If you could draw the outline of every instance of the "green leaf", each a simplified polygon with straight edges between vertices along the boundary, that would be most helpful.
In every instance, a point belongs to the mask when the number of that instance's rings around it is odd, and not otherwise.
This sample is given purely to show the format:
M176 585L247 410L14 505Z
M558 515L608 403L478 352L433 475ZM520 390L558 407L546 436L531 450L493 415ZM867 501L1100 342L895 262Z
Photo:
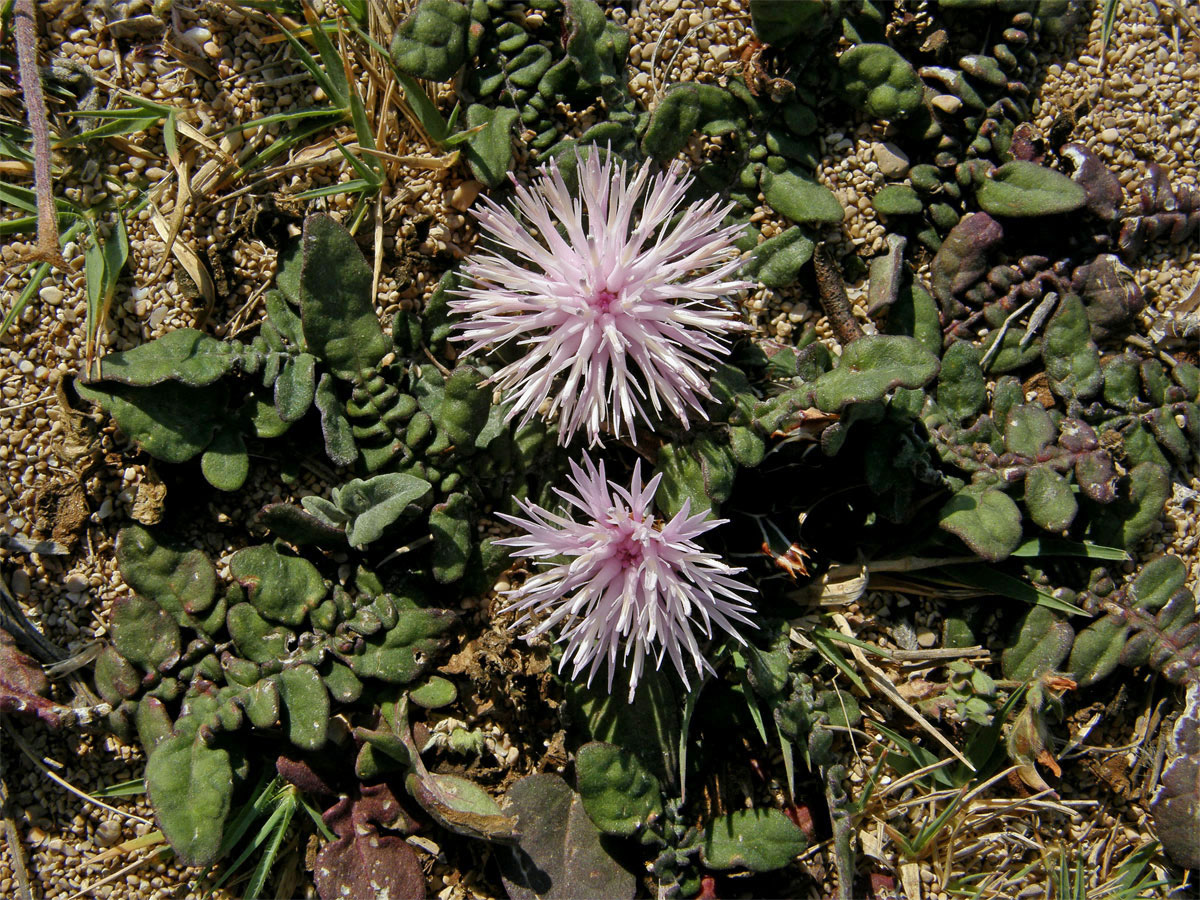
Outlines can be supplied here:
M147 386L173 379L194 387L210 384L232 371L237 366L237 357L231 345L191 328L182 328L168 333L157 339L127 351L109 354L100 361L100 379L135 386Z
M706 826L700 850L701 857L707 868L718 869L745 868L755 872L763 872L783 868L807 848L807 841L802 830L779 810L768 808L740 810L713 820Z
M981 366L982 353L979 349L964 341L958 341L950 346L943 355L938 379L936 396L938 404L956 419L961 421L978 413L986 400L986 385Z
M1015 640L1011 646L1003 651L1002 658L1003 673L1006 679L1021 681L1033 681L1043 674L1056 669L1067 656L1074 639L1074 629L1048 608L1034 607L1025 614Z
M1088 616L1087 611L1074 604L1061 599L1022 580L998 571L993 568L975 565L953 567L947 571L947 577L960 583L976 587L997 595L1058 611L1067 615Z
M1046 328L1042 344L1042 353L1051 389L1057 395L1067 400L1077 399L1085 401L1097 395L1104 384L1104 375L1100 365L1100 356L1095 344L1091 341L1089 323L1084 305L1078 296L1070 294L1063 298Z
M301 353L297 356L288 358L284 363L274 386L274 403L280 419L287 424L296 421L305 414L313 402L316 389L315 367L316 359L312 354Z
M655 472L664 475L654 501L665 516L672 517L682 510L686 501L690 503L690 514L695 514L707 508L715 512L730 495L737 469L732 452L727 444L719 442L713 434L703 433L688 441L666 444L660 448Z
M859 43L841 54L837 62L845 94L850 103L861 107L868 116L891 120L905 119L919 108L924 94L924 87L910 63L888 44Z
M456 622L456 615L447 609L403 609L398 611L397 625L363 639L362 649L345 656L343 660L359 678L373 678L393 684L404 684L415 680L429 665L433 655L446 644L446 638L441 636Z
M229 559L230 573L247 592L247 599L262 615L271 620L292 626L301 624L309 613L325 596L327 587L318 570L306 560L280 553L272 545L258 545L238 551Z
M981 208L992 215L1020 217L1050 215L1074 211L1084 206L1087 198L1083 187L1061 173L1024 160L1013 160L1001 166L978 187L975 197Z
M457 689L452 681L437 675L432 675L422 684L408 692L409 700L415 705L428 709L435 709L450 705L457 698Z
M768 288L779 289L794 282L813 255L815 244L799 226L792 226L783 232L759 244L744 265L742 271L744 276L755 279Z
M233 790L233 774L229 754L225 749L208 745L200 736L198 723L190 723L160 742L147 759L145 775L148 793L160 828L182 863L192 866L207 865L215 860L220 849L224 825L229 812Z
M467 59L467 39L471 16L466 5L448 0L421 0L397 28L391 46L391 57L396 67L402 72L412 77L433 81L448 81Z
M832 225L842 223L845 213L840 202L830 189L793 170L787 170L778 174L764 168L761 180L761 188L765 201L777 212L798 224Z
M297 747L303 750L316 750L325 744L330 716L329 695L316 669L307 663L297 666L286 668L276 676L280 699L287 714L287 731L289 740Z
M305 220L303 238L303 262L300 283L301 306L304 334L309 350L329 368L333 375L345 381L353 381L373 371L392 347L381 329L371 297L372 272L353 237L329 215L315 214Z
M459 580L464 576L469 558L474 531L471 515L472 504L469 497L461 492L451 495L445 502L435 505L430 515L429 523L434 542L433 564L434 576L439 583L446 584Z
M117 598L111 614L111 626L113 643L119 653L129 661L149 671L161 670L166 671L180 659L181 637L179 626L168 613L149 600L137 596Z
M1048 466L1035 466L1025 476L1024 502L1032 520L1046 531L1063 532L1071 525L1078 511L1078 505L1068 480Z
M1090 625L1076 636L1067 667L1079 687L1083 688L1094 684L1111 673L1117 667L1130 627L1110 616L1106 616Z
M117 384L108 385L75 383L78 393L85 399L100 406L110 413L122 432L154 458L171 463L182 463L194 457L207 447L215 431L227 414L227 391L220 383L197 389L173 380L146 387L135 387Z
M202 615L212 608L216 594L216 573L212 564L202 551L164 540L142 526L135 524L123 529L117 536L116 557L122 576L128 585L141 596L152 599L181 625L207 631L193 617Z
M1056 438L1058 431L1050 414L1044 407L1036 404L1023 404L1011 408L1004 420L1003 426L1005 446L1008 451L1035 460L1044 448Z
M321 375L315 394L315 403L319 411L327 456L337 465L347 466L353 464L360 455L343 405L337 394L334 380L328 372Z
M411 506L419 504L432 493L432 485L423 479L408 474L393 473L375 476L365 480L355 479L333 491L334 501L340 513L348 519L345 528L348 542L353 546L361 549L382 537L386 529L401 519ZM305 498L302 502L311 513L310 503L314 498ZM413 507L419 511L420 505Z
M906 184L886 185L876 193L872 199L872 204L876 212L886 216L915 215L923 211L924 205L914 189Z
M922 388L938 374L940 361L914 338L896 335L869 335L854 341L845 348L835 369L820 376L815 383L815 398L819 408L827 412L837 412L848 404L880 400L889 391L897 387Z
M662 814L663 807L659 782L634 754L613 744L594 742L581 746L576 758L577 787L585 809L594 824L604 833L626 837L633 834L649 820Z
M1098 543L1132 548L1136 543L1149 534L1161 514L1170 493L1170 478L1163 466L1150 462L1137 464L1123 481L1121 495L1115 502L1100 507L1089 527L1088 535Z
M1014 501L1000 490L977 485L969 485L954 495L939 511L939 527L961 538L974 553L989 561L994 562L1007 558L1020 543L1022 532L1020 511Z
M494 187L501 183L512 166L513 156L512 129L519 117L518 110L506 107L490 108L481 104L471 104L467 109L467 124L474 132L467 141L462 151L475 177L490 187Z
M208 483L219 490L226 491L235 491L240 489L248 478L250 461L247 449L241 434L232 427L222 427L217 432L201 458L201 471Z

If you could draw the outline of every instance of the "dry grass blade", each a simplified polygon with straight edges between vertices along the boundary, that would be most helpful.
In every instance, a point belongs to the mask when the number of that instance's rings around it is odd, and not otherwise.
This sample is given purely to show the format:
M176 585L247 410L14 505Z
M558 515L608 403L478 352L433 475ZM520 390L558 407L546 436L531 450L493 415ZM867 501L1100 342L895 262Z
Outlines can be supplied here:
M24 852L19 832L9 806L9 793L7 784L0 775L0 814L3 820L6 845L9 850L9 861L17 882L17 893L21 900L34 900L25 863Z
M50 779L81 799L116 815L125 818L147 825L153 825L150 821L138 815L117 809L90 795L71 784L48 768L37 756L22 737L4 721L0 719L0 725L31 763Z
M161 847L154 851L144 856L99 880L81 888L73 894L66 898L66 900L74 900L87 894L126 875L159 856L169 852L169 848Z
M866 673L873 684L886 696L888 700L949 751L972 772L977 771L971 761L944 736L929 723L927 719L898 693L885 673L870 662L860 648L851 643L850 651L861 669ZM855 636L845 617L839 613L833 613L833 619L842 633L851 639Z
M163 241L170 241L171 252L195 283L206 303L206 309L211 309L216 300L215 287L207 270L196 253L184 243L173 239L171 225L154 203L150 202L151 221Z

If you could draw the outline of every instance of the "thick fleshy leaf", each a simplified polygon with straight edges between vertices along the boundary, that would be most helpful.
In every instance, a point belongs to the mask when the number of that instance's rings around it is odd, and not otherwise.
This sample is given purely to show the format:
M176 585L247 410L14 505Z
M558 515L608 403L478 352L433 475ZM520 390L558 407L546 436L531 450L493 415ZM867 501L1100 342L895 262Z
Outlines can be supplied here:
M363 480L355 479L334 491L334 502L346 520L346 538L353 547L363 548L377 540L413 506L413 512L420 512L420 503L432 493L432 485L423 479L408 474L390 473ZM309 503L303 501L306 509L323 519L319 510L309 508Z
M455 614L448 610L436 609L406 609L398 611L397 625L365 639L361 650L345 657L344 661L359 678L373 678L392 683L404 684L415 680L428 666L432 657L447 641L442 635L456 620Z
M1067 400L1076 399L1085 401L1098 394L1104 383L1104 375L1100 365L1099 352L1090 337L1090 329L1085 309L1081 300L1073 294L1065 296L1047 326L1042 345L1042 353L1051 389L1059 396Z
M191 328L182 328L168 333L157 339L129 350L108 355L101 360L100 379L135 386L147 386L170 380L179 381L194 387L211 384L234 369L237 363L237 357L231 345Z
M631 836L650 819L661 814L663 808L659 782L634 754L613 744L594 742L581 746L576 758L577 787L585 809L595 825L604 833L621 836Z
M501 859L501 870L506 890L512 900L571 900L583 897L600 897L616 900L633 897L636 889L636 879L610 856L601 842L601 834L586 813L582 800L561 777L551 774L537 774L525 777L516 783L508 793L506 811L516 817L520 837L519 846Z
M803 268L811 259L816 245L799 226L792 226L780 234L768 239L757 246L743 267L742 274L746 277L755 279L768 288L779 289L794 282Z
M882 399L889 391L897 387L920 388L930 382L939 372L939 360L914 338L897 335L869 335L852 342L844 350L836 368L820 376L815 383L815 397L818 407L827 412L835 412L850 404Z
M127 660L149 671L168 669L178 661L181 648L181 635L179 626L171 616L152 601L137 596L119 598L114 602L111 617L111 629L114 646Z
M745 868L758 872L769 871L783 867L806 848L808 843L803 831L782 812L775 809L744 809L715 819L706 826L700 852L705 865L713 869Z
M294 745L304 750L317 750L325 743L330 715L329 695L316 669L312 665L304 664L284 669L277 677L279 695L287 715L287 727L288 737Z
M228 751L218 746L209 746L201 737L197 722L182 722L176 733L162 740L155 748L147 762L145 775L148 793L159 825L179 859L187 865L205 865L215 860L219 852L233 791L233 772Z
M301 418L313 403L316 387L315 366L316 358L309 353L302 353L285 361L274 386L274 399L275 407L281 420L286 423L291 423Z
M271 620L294 626L303 622L309 610L313 609L325 595L327 587L318 570L306 560L280 553L272 545L260 545L238 551L230 558L230 573L246 589L248 600L262 615Z
M1061 532L1070 526L1078 511L1078 504L1067 480L1048 466L1033 467L1025 476L1024 502L1032 520L1043 529L1053 532Z
M819 183L790 169L777 175L768 169L763 171L761 182L763 196L772 209L796 223L821 225L840 224L844 217L844 210L840 202L830 189Z
M1056 670L1070 651L1074 638L1074 629L1058 615L1046 607L1035 606L1025 614L1015 642L1002 653L1003 674L1006 679L1021 681L1032 681L1047 672Z
M159 537L141 525L132 525L119 532L116 547L116 555L122 576L128 585L143 597L151 598L182 625L197 627L192 617L202 615L212 608L216 594L216 571L204 552Z
M223 385L215 384L203 387L192 387L176 381L166 381L152 386L136 387L112 383L75 384L80 396L108 411L123 433L156 459L171 463L181 463L193 458L208 446L215 431L227 414L227 391Z
M1020 544L1022 533L1020 511L1012 499L999 490L980 486L968 486L957 493L945 504L939 513L939 527L961 538L971 550L984 559L995 562L1007 558Z
M316 214L305 219L303 239L303 264L300 285L302 318L305 338L310 352L323 362L335 376L345 381L352 381L377 367L392 346L381 329L371 296L372 274L362 252L348 231L328 215Z
M244 484L249 473L249 454L241 434L233 428L223 427L217 431L213 439L201 457L201 469L206 481L218 490L227 491L238 491Z
M1085 205L1087 198L1084 188L1061 173L1028 161L1014 160L1001 166L978 187L976 198L981 208L991 215L1021 217L1051 215L1077 210Z

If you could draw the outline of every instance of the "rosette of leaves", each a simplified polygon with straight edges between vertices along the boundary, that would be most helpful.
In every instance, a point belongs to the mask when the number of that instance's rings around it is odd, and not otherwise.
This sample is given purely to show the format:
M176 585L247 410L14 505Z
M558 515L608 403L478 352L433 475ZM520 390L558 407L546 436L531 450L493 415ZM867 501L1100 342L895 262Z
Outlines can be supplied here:
M1042 531L1091 539L1100 544L1131 547L1152 531L1169 493L1171 466L1188 462L1200 433L1200 412L1196 404L1199 370L1182 362L1169 373L1160 362L1123 354L1103 361L1090 333L1086 310L1078 296L1062 297L1034 350L1001 334L999 352L992 357L1001 372L1026 367L1041 357L1053 406L1027 402L1022 384L1012 375L1001 376L989 391L982 364L988 349L957 341L945 351L936 391L923 402L922 419L943 462L957 470L955 493L938 514L941 527L962 539L972 551L993 562L1007 557L1023 541L1025 517ZM936 311L922 290L923 315L936 322Z
M330 716L360 700L366 683L409 684L423 672L456 618L450 611L425 607L422 591L413 583L398 593L387 593L370 574L360 570L355 592L328 583L312 563L269 544L236 551L228 563L235 582L222 588L211 562L200 552L135 525L120 532L116 554L124 580L136 592L115 602L110 627L111 640L97 660L94 676L98 693L115 707L109 722L120 736L137 735L148 754L146 782L159 825L180 858L193 865L211 862L219 852L235 786L247 779L249 757L234 735L248 727L252 734L281 736L301 751L315 751L327 744Z
M738 469L758 467L771 441L802 431L819 440L826 455L835 456L843 445L849 428L855 423L883 416L896 396L922 387L937 377L938 359L913 337L893 335L870 335L851 343L837 359L821 344L813 343L799 350L769 344L770 357L761 347L746 348L745 370L733 365L718 366L711 381L715 401L709 408L709 423L665 442L658 452L657 470L665 476L656 498L665 515L672 515L690 498L692 511L708 507L716 511L731 495ZM745 371L755 372L757 384L752 385Z
M489 185L498 185L512 165L512 132L515 125L536 132L530 144L536 157L553 151L557 156L568 142L562 139L565 124L557 119L554 106L564 99L603 97L608 117L580 139L586 143L600 143L620 150L631 140L634 104L626 86L625 64L630 42L624 29L609 21L595 0L567 0L539 4L536 20L502 0L478 0L467 4L448 0L421 0L397 29L391 48L392 61L405 92L420 103L420 88L411 79L447 81L457 76L462 92L472 100L465 113L470 132L464 138L464 154L475 176Z

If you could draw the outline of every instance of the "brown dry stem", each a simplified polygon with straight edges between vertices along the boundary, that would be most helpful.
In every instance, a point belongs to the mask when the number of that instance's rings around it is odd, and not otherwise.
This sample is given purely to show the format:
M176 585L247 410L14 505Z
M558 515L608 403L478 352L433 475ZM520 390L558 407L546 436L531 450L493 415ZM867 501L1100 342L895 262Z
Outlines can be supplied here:
M37 61L37 42L35 10L32 0L16 0L13 13L20 79L24 93L34 152L34 176L37 201L37 241L35 247L20 254L21 262L44 262L63 269L73 268L61 255L51 172L51 156L48 117Z

